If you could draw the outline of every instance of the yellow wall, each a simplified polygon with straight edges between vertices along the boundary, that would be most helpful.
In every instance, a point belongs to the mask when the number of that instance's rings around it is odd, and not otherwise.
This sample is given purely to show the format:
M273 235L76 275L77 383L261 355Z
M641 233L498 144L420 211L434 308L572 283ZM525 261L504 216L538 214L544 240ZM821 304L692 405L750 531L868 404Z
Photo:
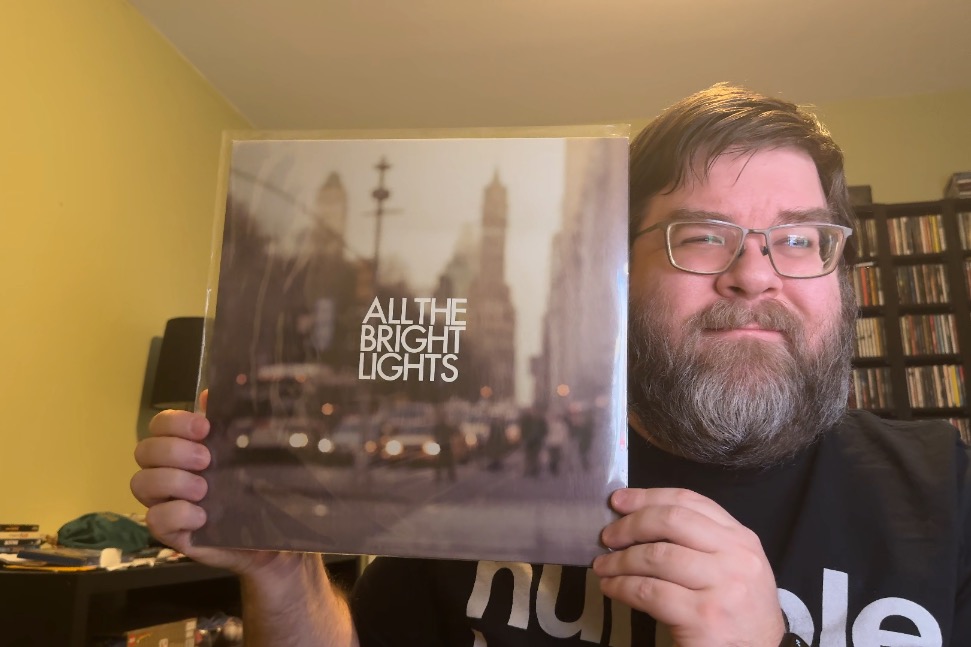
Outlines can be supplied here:
M869 184L872 188L874 201L888 203L941 199L950 174L960 171L971 171L971 90L951 93L892 98L860 100L820 105L815 111L843 149L846 157L848 181L852 184Z
M971 90L947 93L868 99L821 104L810 108L830 130L834 138L844 151L849 184L870 184L875 202L889 203L942 199L945 185L952 172L971 171ZM637 132L647 123L648 119L636 121L632 131Z
M63 523L90 511L141 512L128 490L143 374L151 337L160 335L168 317L203 314L221 131L248 125L124 0L15 0L5 3L0 32L0 364L0 522L39 522L51 534Z

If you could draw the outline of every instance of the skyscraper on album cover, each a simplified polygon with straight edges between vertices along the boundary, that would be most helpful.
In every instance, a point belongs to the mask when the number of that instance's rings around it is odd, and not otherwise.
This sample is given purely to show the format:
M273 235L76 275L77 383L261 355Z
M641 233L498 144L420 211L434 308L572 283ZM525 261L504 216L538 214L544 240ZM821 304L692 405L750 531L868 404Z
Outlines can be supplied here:
M460 136L436 133L324 137L263 134L228 137L224 153L225 211L218 220L202 379L209 392L211 467L205 471L207 524L192 539L199 545L340 553L587 564L601 551L599 532L614 517L607 504L609 492L626 484L627 127L592 127L480 132Z

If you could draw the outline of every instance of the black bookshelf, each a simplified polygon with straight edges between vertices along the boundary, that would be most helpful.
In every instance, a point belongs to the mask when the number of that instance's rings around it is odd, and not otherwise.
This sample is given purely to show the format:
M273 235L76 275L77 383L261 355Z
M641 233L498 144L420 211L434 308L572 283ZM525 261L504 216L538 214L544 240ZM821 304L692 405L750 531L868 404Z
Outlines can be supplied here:
M897 204L880 204L857 206L859 263L851 270L859 308L857 352L854 362L853 394L855 404L885 417L900 419L948 419L955 423L967 440L971 435L971 405L965 379L971 375L971 198Z

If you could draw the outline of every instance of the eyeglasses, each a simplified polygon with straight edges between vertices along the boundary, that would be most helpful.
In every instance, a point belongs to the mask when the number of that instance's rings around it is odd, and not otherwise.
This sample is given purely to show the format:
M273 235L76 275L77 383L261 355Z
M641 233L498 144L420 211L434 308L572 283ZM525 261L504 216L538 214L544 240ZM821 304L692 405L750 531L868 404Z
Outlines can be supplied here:
M830 223L802 223L778 225L763 229L749 229L732 223L715 220L699 220L695 221L669 220L648 227L636 233L630 242L653 230L664 228L668 258L674 267L687 272L710 275L725 273L744 252L743 242L750 233L764 236L765 243L760 251L769 258L774 269L779 275L789 278L815 278L831 273L837 266L846 240L853 232L851 228Z

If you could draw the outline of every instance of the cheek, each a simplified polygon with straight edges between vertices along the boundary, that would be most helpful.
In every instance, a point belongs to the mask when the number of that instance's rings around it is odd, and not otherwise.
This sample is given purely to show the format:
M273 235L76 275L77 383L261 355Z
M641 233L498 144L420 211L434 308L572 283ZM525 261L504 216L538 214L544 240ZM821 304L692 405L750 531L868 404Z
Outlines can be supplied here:
M800 290L797 297L793 299L793 304L804 322L806 333L811 345L815 346L819 340L828 336L839 323L841 315L841 298L838 281L828 281L824 284L810 286L806 289Z
M675 270L669 272L661 270L642 280L636 280L632 276L631 287L631 299L633 307L638 310L661 314L669 333L673 339L679 338L686 320L719 299L713 280L709 277L689 274Z

